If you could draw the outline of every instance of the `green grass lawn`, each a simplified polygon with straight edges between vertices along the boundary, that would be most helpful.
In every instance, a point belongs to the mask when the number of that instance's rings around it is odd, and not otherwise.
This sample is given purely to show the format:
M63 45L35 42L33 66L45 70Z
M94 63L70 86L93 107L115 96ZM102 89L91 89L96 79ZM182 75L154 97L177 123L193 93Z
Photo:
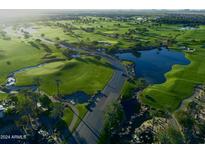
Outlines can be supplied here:
M131 98L133 94L132 91L137 87L135 83L132 83L128 81L127 80L124 84L123 88L121 92L121 97L122 95L123 99L130 99Z
M72 122L73 117L73 113L71 109L69 107L64 110L64 114L62 119L66 122L67 126L69 127L71 122Z
M3 100L7 98L8 94L4 93L0 93L0 100Z
M47 38L48 38L54 41L56 40L56 37L60 38L61 42L63 40L65 40L69 42L77 42L77 41L76 37L73 36L68 33L64 33L63 31L64 30L58 27L50 26L39 26L38 29L39 27L38 32L37 30L35 34L34 32L34 36L41 36L39 35L44 34L46 39Z
M56 79L60 80L60 93L63 95L69 94L80 90L85 92L88 94L94 94L98 90L102 90L106 84L110 79L112 75L113 70L110 66L104 59L98 60L93 57L83 57L78 59L74 59L67 61L55 62L47 64L39 68L37 68L20 73L19 72L16 76L17 81L17 85L30 85L34 83L34 79L38 77L41 80L40 89L51 95L56 95L57 93Z
M82 118L86 115L87 111L86 104L77 104L76 107L77 108L79 112L79 116L80 118L78 118L77 122L76 122L74 127L72 131L73 131L77 128L81 121L81 119L84 119Z
M35 65L42 62L42 59L41 59L45 54L45 52L41 49L37 49L28 44L24 42L19 41L15 39L9 40L4 40L0 39L0 84L4 83L6 80L7 75L11 72L19 69L23 67Z
M112 45L114 45L120 42L119 48L128 48L133 47L136 45L136 41L127 40L122 38L114 38L108 35L116 35L114 34L124 35L131 28L135 28L135 26L125 22L121 22L112 20L107 20L103 21L96 17L91 18L96 20L96 22L92 23L76 22L72 20L68 20L52 21L49 22L49 26L44 24L40 25L41 26L37 25L38 29L36 33L32 35L38 36L42 34L45 34L45 38L48 38L52 40L55 40L57 36L61 39L59 40L64 40L70 43L79 43L79 41L81 41L87 44L89 44L93 42L94 41L108 43ZM56 26L57 23L63 24L67 24L72 25L73 29L65 32L65 28ZM94 28L94 32L88 32L84 30L87 28Z

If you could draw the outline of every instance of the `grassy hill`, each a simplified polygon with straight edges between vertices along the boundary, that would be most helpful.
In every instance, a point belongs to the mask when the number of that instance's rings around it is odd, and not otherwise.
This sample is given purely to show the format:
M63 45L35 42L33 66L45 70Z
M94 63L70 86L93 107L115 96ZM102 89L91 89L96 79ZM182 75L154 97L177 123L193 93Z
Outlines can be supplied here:
M113 70L110 66L104 59L98 60L93 57L83 57L78 59L74 59L67 61L55 62L47 64L39 68L32 69L21 73L18 73L16 76L17 81L17 85L27 85L34 84L35 78L40 78L40 89L46 92L51 95L56 95L57 88L56 85L56 80L60 80L60 91L63 95L72 93L80 90L85 92L88 94L94 94L98 90L102 90L106 84L110 79L112 75Z

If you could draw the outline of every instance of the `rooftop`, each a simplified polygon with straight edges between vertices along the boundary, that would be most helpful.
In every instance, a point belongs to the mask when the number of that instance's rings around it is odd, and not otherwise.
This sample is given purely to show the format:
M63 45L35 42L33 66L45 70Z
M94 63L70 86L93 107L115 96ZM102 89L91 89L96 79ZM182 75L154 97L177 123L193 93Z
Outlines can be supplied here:
M4 108L1 104L0 106L0 111L3 111L4 109Z

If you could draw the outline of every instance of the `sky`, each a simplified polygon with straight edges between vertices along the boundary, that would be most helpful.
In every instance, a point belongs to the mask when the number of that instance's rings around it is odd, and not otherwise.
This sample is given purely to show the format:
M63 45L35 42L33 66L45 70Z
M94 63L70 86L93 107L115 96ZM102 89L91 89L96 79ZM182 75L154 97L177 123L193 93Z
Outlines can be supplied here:
M2 0L0 5L0 9L205 9L205 0Z

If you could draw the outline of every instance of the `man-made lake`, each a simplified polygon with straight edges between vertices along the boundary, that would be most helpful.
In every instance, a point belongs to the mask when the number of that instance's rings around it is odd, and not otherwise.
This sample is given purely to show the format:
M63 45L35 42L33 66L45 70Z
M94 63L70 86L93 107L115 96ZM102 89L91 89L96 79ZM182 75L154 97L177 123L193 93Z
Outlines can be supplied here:
M171 50L169 50L165 48L161 48L161 50L155 49L143 51L139 51L139 56L136 57L134 54L130 53L122 53L116 54L117 57L122 60L126 60L131 61L135 63L135 69L136 77L139 78L144 78L148 83L152 84L161 83L165 82L166 79L164 75L167 72L171 69L174 64L179 64L186 65L190 63L190 62L185 56L182 52L178 52Z

